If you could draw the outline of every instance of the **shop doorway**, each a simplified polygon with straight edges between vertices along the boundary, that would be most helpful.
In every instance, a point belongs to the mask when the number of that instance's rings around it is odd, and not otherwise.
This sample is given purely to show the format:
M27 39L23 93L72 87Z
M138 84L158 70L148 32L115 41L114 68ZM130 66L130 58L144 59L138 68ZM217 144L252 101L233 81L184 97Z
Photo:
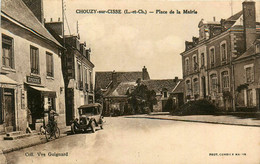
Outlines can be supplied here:
M28 97L28 107L30 111L31 115L31 120L29 120L29 125L32 130L35 130L35 125L38 120L43 119L44 115L44 97L40 94L42 93L38 91L31 88L28 88L28 93L27 91Z

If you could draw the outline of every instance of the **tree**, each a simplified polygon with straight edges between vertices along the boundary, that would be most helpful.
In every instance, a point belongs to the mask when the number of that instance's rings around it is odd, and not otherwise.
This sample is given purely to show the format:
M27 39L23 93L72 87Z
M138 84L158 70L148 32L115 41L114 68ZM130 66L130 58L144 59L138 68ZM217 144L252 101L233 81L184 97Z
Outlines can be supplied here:
M131 93L128 92L128 101L132 109L132 114L143 113L148 113L153 110L153 105L157 103L156 96L156 94L154 90L149 90L147 86L139 83L138 84Z

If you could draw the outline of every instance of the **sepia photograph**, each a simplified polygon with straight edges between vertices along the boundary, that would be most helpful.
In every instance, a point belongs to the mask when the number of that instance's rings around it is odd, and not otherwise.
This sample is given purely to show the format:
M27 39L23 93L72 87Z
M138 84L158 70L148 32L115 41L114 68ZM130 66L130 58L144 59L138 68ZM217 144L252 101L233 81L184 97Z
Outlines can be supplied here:
M1 0L0 73L0 164L124 164L260 164L260 0L254 0L94 0Z

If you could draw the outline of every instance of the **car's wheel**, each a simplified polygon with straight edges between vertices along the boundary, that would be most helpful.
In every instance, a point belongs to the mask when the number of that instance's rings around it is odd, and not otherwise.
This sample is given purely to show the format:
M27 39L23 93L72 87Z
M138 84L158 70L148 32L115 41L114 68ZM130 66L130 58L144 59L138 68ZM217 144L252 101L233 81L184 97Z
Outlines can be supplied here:
M75 126L73 122L71 125L71 134L75 134L76 133L75 130Z
M96 127L94 119L91 123L91 129L92 133L95 133L95 125Z
M100 129L103 129L103 125L100 125Z

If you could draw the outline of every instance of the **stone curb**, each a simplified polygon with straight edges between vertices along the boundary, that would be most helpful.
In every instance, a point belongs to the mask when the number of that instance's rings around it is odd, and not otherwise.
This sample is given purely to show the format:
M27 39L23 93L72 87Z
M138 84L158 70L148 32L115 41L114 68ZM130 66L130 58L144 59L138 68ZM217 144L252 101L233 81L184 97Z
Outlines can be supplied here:
M153 117L146 116L136 117L132 116L134 117L125 117L128 118L140 118L155 119L168 120L177 121L190 122L203 123L218 124L228 125L243 126L258 127L260 127L260 125L251 125L245 124L233 123L217 122L209 121L193 120L184 119L182 120L183 119L169 118Z
M50 141L46 141L48 140L44 139L40 141L39 141L29 144L21 146L14 147L9 149L3 149L0 151L0 155L2 154L6 154L11 152L19 150L30 147L42 144L49 142L52 142ZM58 139L68 136L67 134L61 134L59 138ZM53 139L52 141L54 141Z

